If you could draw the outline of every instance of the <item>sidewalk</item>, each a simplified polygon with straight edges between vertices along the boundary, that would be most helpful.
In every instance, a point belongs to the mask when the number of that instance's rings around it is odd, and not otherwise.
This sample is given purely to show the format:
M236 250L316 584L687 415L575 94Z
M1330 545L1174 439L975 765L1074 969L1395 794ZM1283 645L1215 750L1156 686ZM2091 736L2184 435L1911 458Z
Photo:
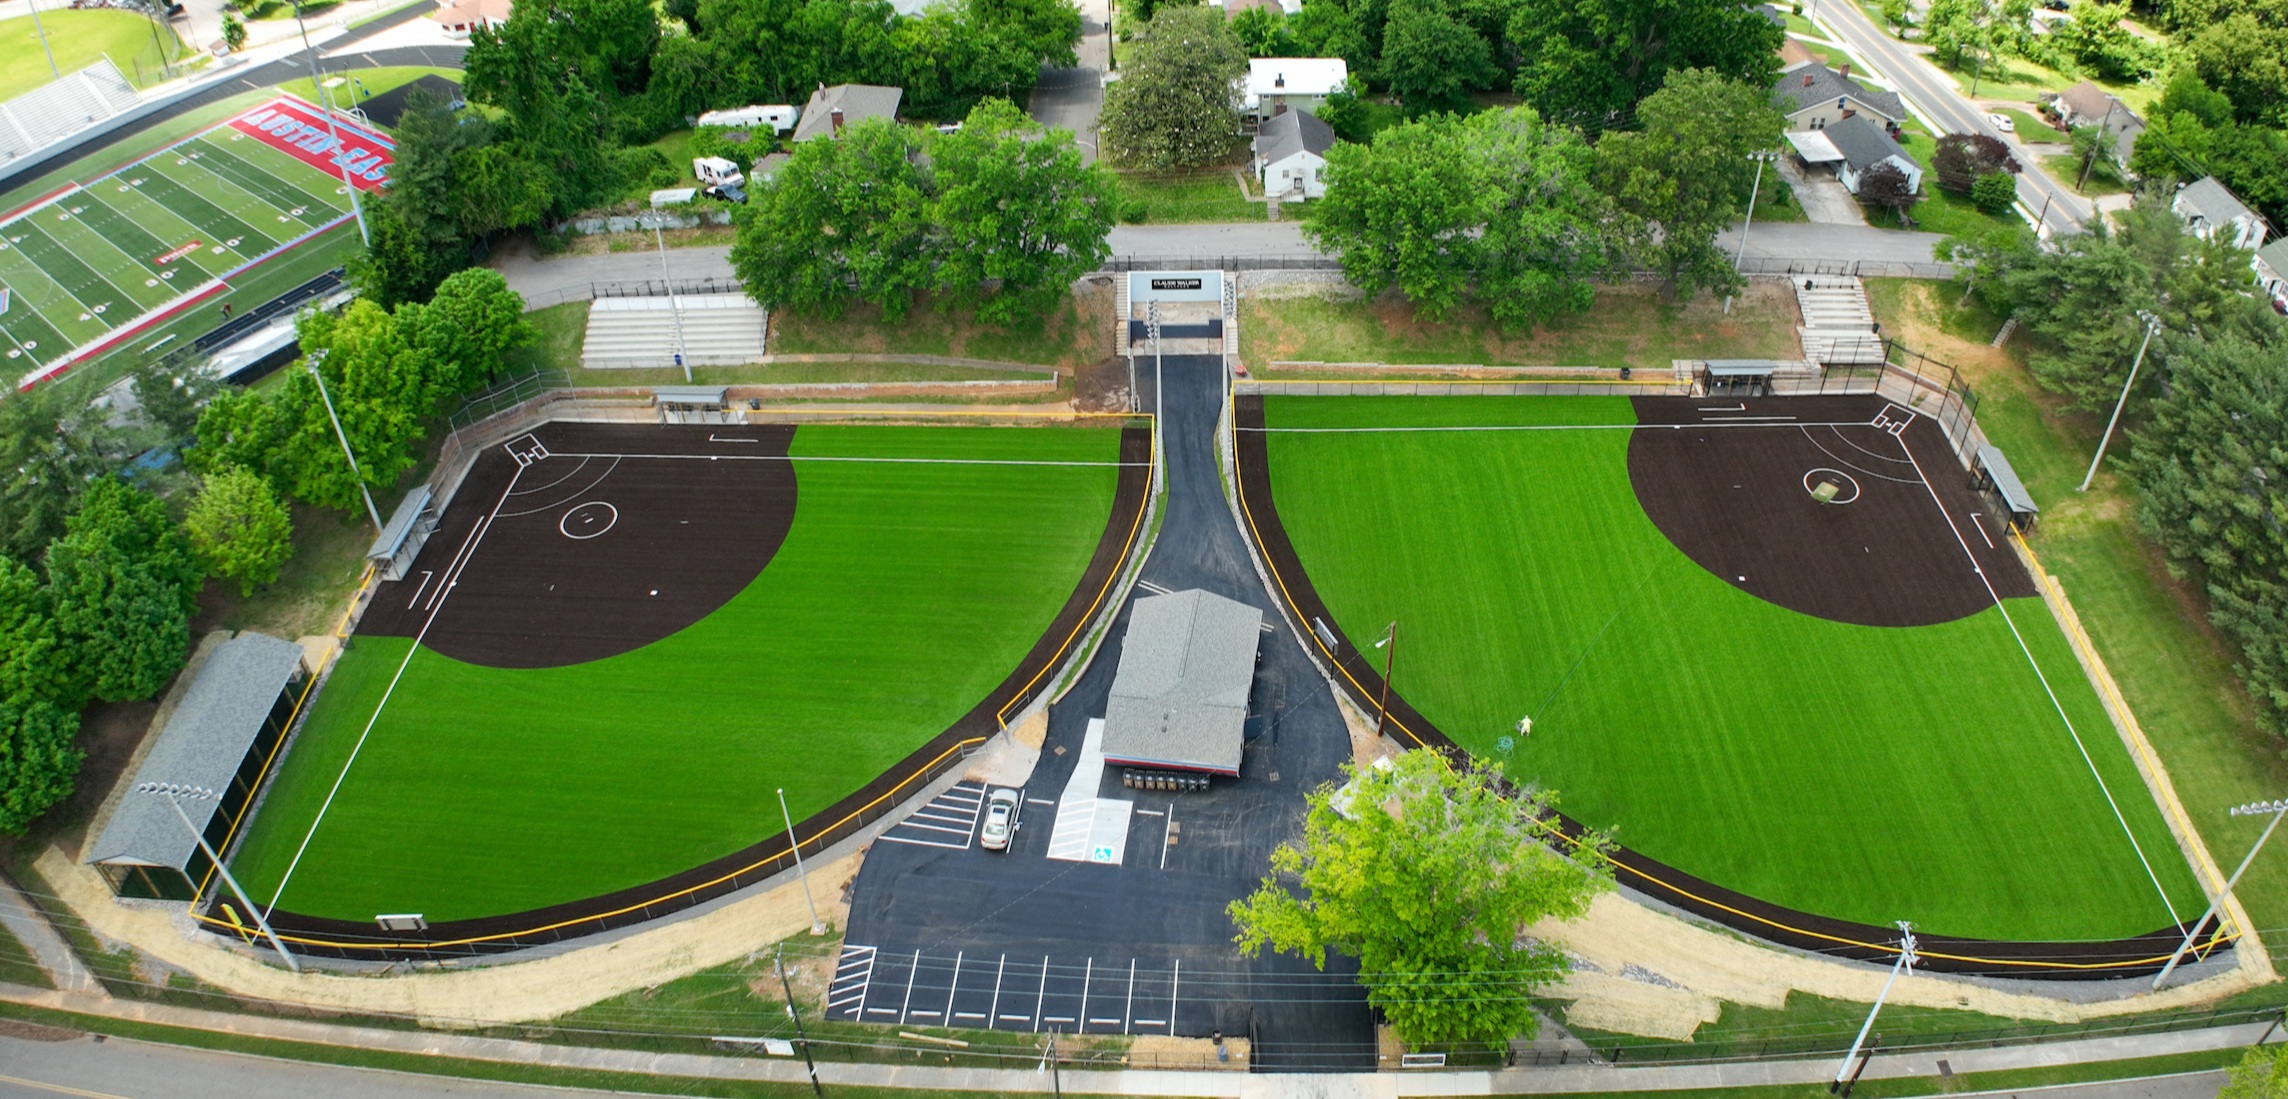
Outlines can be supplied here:
M5 877L0 877L0 922L25 948L58 986L66 990L106 999L108 994L39 910Z
M1819 1083L1831 1078L1837 1062L1825 1059L1640 1067L1597 1065L1494 1071L1295 1075L1149 1070L1065 1070L1059 1083L1029 1064L1011 1068L968 1068L829 1062L819 1064L820 1080L836 1086L909 1088L1000 1093L1040 1093L1065 1084L1076 1094L1244 1098L1343 1095L1383 1097L1680 1090ZM425 1031L382 1030L319 1022L224 1013L0 985L0 1000L115 1019L280 1040L421 1055L621 1073L799 1084L807 1079L800 1059L721 1056L568 1046ZM1941 1059L1953 1074L2111 1061L2233 1048L2254 1043L2271 1028L2255 1024L2227 1028L1997 1048L1918 1052L1872 1058L1862 1079L1939 1077Z

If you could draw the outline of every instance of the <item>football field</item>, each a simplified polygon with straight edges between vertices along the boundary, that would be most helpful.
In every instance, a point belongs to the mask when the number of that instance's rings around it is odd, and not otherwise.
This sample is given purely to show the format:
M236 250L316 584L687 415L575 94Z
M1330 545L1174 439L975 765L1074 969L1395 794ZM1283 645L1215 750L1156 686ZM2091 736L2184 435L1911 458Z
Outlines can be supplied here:
M353 214L343 171L362 192L384 185L391 160L391 141L377 133L338 121L339 146L316 107L283 96L96 178L75 181L0 219L0 355L24 385L51 376L100 351L121 345L146 328L201 303L226 299L231 280L346 223Z

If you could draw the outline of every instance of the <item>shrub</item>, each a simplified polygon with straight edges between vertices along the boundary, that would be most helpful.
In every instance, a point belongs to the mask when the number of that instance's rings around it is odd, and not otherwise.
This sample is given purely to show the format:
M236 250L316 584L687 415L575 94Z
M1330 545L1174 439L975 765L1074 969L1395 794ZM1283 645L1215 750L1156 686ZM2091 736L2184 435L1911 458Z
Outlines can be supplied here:
M1995 216L2006 216L2016 201L2015 180L2009 173L1998 171L1979 176L1971 187L1971 196L1975 205L1985 213Z

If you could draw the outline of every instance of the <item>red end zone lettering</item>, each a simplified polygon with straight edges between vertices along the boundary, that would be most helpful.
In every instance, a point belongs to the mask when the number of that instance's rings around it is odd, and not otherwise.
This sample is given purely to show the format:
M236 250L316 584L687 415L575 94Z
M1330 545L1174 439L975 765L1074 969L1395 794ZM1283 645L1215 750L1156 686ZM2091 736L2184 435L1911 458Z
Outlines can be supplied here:
M180 246L156 257L154 263L161 265L165 265L192 253L201 248L204 242L197 240L192 240Z
M326 113L309 104L293 97L282 97L231 120L228 126L260 140L338 179L346 170L352 182L362 190L375 190L386 184L393 157L392 140L335 115L330 133Z

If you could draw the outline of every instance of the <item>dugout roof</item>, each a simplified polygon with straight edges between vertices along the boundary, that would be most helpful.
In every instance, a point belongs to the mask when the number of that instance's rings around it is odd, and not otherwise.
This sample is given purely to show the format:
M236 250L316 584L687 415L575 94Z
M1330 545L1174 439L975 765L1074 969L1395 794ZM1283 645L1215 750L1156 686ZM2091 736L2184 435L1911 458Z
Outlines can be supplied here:
M655 401L661 405L711 407L719 408L723 405L728 386L659 386L654 389Z
M298 644L248 631L215 648L173 712L99 837L87 850L86 862L182 868L189 863L198 846L163 796L135 792L134 787L149 781L201 787L221 793L229 789L277 700L299 670L303 652ZM183 800L182 807L203 829L219 804L218 800Z
M1102 753L1108 764L1200 771L1235 776L1239 773L1246 715L1263 613L1254 607L1195 589L1136 600L1107 707Z
M395 510L366 555L369 560L388 560L396 556L413 530L432 499L432 491L426 483L408 493Z
M2040 510L2002 451L1991 444L1980 444L1977 455L1978 464L1986 473L1996 491L2014 515L2025 516L2037 515Z
M1769 377L1779 370L1783 364L1774 360L1752 359L1726 359L1722 360L1705 360L1703 364L1709 376L1722 378L1731 377Z

